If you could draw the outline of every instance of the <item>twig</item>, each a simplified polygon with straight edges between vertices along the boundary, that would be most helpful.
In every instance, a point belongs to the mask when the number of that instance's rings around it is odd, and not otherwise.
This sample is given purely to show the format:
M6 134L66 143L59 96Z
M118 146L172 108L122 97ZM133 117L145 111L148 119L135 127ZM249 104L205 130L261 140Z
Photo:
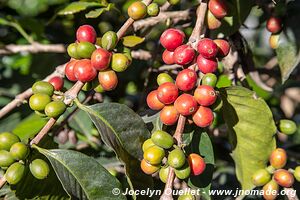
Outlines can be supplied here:
M150 52L148 51L147 51L140 49L141 50L132 51L131 54L132 58L142 60L148 60L152 58L152 56Z
M46 52L61 53L65 53L66 51L65 45L61 44L48 44L32 43L34 44L23 45L9 44L4 46L0 48L0 55L12 54L17 53L24 52L35 53Z
M297 191L292 188L284 188L285 193L288 199L289 200L299 200L296 193L296 192Z
M41 141L44 136L47 135L47 134L55 123L56 123L56 119L52 118L50 118L46 124L34 138L30 143L30 145L37 144Z
M0 178L0 188L1 188L5 185L6 181L5 177L4 176Z

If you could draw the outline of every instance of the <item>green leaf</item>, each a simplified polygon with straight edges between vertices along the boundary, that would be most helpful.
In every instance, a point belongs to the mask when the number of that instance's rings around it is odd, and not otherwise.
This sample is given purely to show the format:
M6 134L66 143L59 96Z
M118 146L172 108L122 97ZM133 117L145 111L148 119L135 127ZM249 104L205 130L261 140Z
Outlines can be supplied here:
M120 182L113 176L101 165L94 159L79 152L74 151L70 150L64 150L58 149L48 150L35 146L35 147L39 152L47 157L67 193L71 196L72 199L105 199L109 200L122 199L127 199L122 194L116 195L112 195L112 190L116 188L122 191Z
M211 141L207 133L201 129L197 128L196 129L195 131L192 135L192 140L189 146L187 147L186 147L189 154L191 153L195 153L199 154L204 157L205 163L206 163L206 167L204 172L198 176L191 176L188 181L188 185L193 189L200 189L201 193L201 197L202 197L207 200L210 200L209 192L213 175L215 162L214 159L214 153Z
M255 92L239 86L230 87L221 89L221 93L223 104L222 113L228 129L230 142L232 146L232 156L235 162L237 177L241 184L243 189L246 190L254 188L251 179L252 174L257 170L266 167L270 153L276 146L276 142L274 136L276 132L276 127L273 118L272 113L264 100L256 96Z
M106 8L99 8L94 10L93 10L89 12L84 16L87 18L97 18L98 17L106 11Z
M85 106L76 101L79 108L87 112L100 133L102 140L110 147L114 150L117 155L119 159L125 163L126 173L128 177L129 185L135 189L145 189L153 187L153 181L151 177L144 174L140 168L140 161L143 157L142 146L143 142L147 139L150 138L150 134L143 121L141 117L125 105L114 103L103 103L97 104L90 106Z
M13 113L0 120L0 128L1 132L7 131L9 132L13 130L15 128L16 124L18 124L21 120L21 114L19 113Z
M91 7L97 7L106 6L104 5L99 3L93 2L86 2L80 1L78 2L73 2L68 5L63 9L58 12L58 15L68 15L80 12L81 11L85 10Z
M144 114L143 113L142 118L144 122L147 126L150 131L151 129L151 132L153 132L157 130L162 130L163 126L163 123L161 121L159 115L160 117L160 112L158 112L154 114L153 115L153 110L146 110Z
M146 38L142 38L137 36L131 35L132 36L127 36L123 37L123 45L127 47L132 47L137 46L137 45L142 43L145 39Z
M69 123L68 123L71 128L76 131L83 134L88 137L92 135L92 131L94 128L93 124L89 117L84 111L80 110L76 112L72 118Z

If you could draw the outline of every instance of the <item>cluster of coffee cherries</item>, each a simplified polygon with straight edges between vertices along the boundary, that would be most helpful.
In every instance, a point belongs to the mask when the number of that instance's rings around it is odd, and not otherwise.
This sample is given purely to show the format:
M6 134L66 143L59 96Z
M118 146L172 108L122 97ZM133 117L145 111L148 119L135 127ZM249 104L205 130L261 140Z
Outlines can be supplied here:
M141 162L141 169L147 174L153 174L159 170L159 176L162 182L166 183L168 176L170 167L174 168L175 174L177 178L182 179L186 179L191 175L196 176L201 174L205 169L206 165L204 159L200 155L193 153L186 158L185 153L178 146L174 144L174 140L172 136L168 133L162 130L158 130L153 132L150 138L144 142L142 148L144 153L143 157L145 158Z
M32 89L33 94L30 98L29 101L29 105L31 109L35 111L38 115L43 116L41 117L57 118L62 114L64 113L66 109L66 105L64 104L63 99L58 98L57 99L55 94L54 96L54 91L59 90L61 90L63 86L63 80L59 77L53 77L53 78L48 81L50 82L43 81L39 81L33 84Z
M5 170L5 176L4 174L5 179L8 183L13 185L19 183L22 179L25 174L26 170L26 166L29 162L29 168L31 173L35 178L39 179L43 179L47 177L49 173L50 169L48 163L41 159L35 159L30 162L27 160L30 153L30 149L25 143L21 142L19 137L12 133L6 132L2 132L4 133L0 133L0 166L2 170Z
M277 196L279 191L279 186L286 188L290 188L294 183L294 176L298 182L299 180L300 182L300 166L296 167L294 171L290 169L288 170L284 169L285 166L287 162L287 155L285 150L281 148L276 148L278 149L273 150L269 158L270 166L264 169L260 169L255 172L252 177L252 181L255 186L263 186L262 190L264 191L264 198L267 200L272 200L276 199ZM267 191L275 191L273 192L265 192Z
M228 15L228 7L225 0L209 0L208 5L208 9L206 17L206 22L207 26L211 31L220 27L222 23L222 19Z
M280 32L281 32L283 27L282 26L282 22L281 18L273 16L271 16L267 21L266 26L267 30L272 33L269 39L269 44L271 48L276 49L278 47Z

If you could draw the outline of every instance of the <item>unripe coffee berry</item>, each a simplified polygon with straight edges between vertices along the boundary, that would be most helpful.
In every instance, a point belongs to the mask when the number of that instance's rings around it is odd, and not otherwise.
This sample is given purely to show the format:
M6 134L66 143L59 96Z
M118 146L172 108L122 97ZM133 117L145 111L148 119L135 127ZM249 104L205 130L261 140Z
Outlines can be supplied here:
M157 81L158 85L162 85L162 84L167 82L174 83L174 80L173 79L169 74L165 73L160 73L157 77Z
M173 105L168 105L166 106L161 110L160 115L160 119L163 124L168 125L173 125L177 122L179 115L178 111L176 109Z
M279 169L282 168L286 165L287 159L287 155L285 150L281 148L276 148L278 149L273 150L271 154L269 159L271 166L275 168L275 169Z
M14 144L13 144L10 149L10 152L14 159L17 160L22 160L26 159L27 155L28 157L29 151L29 147L23 143L22 142L18 142Z
M176 85L173 83L167 82L160 85L157 90L158 92L157 96L160 102L164 103L165 104L171 104L175 101L178 96L178 89Z
M137 2L133 2L128 8L128 16L133 19L136 20L141 19L145 17L147 13L147 7L144 3L140 1L135 1Z
M209 59L205 58L201 55L200 54L197 58L197 64L200 71L205 74L208 73L213 73L217 70L218 66L218 61L214 58Z
M141 168L144 173L150 175L156 172L160 169L160 165L152 165L148 163L144 158L141 162Z
M190 69L185 69L178 73L178 74L176 78L176 85L179 89L179 90L187 92L186 91L192 90L195 86L197 82L197 75L195 71Z
M229 54L230 50L230 44L228 43L229 42L223 39L215 39L214 42L218 47L218 52L217 56L222 58L227 56Z
M162 59L165 64L170 65L174 64L175 63L174 58L174 52L170 51L169 51L166 49L165 49L162 55Z
M282 22L280 18L276 17L270 17L267 22L266 26L267 30L271 32L272 33L279 33L277 32L281 31L282 27Z
M171 5L175 5L179 4L181 0L168 0L168 1Z
M196 112L196 113L193 114L193 120L196 125L203 128L211 125L214 119L214 117L213 113L210 108L204 107L205 106L200 106Z
M47 94L43 94L37 93L39 94L35 94L30 97L29 101L29 105L32 110L43 112L45 108L47 104L51 102L51 100L50 96L46 95Z
M206 85L210 86L214 88L216 86L217 82L217 78L215 74L211 73L208 73L206 74L202 77L201 82L202 85Z
M294 176L297 181L300 182L300 166L297 166L294 171Z
M76 59L80 59L80 55L79 57L77 50L77 45L79 44L75 43L70 43L72 44L68 45L67 49L68 55L72 58Z
M191 174L195 176L197 176L201 174L202 174L206 167L206 164L203 158L199 155L195 153L193 153L189 155L188 158L189 165L191 169Z
M112 54L108 51L102 48L98 48L98 49L94 51L91 57L91 63L94 68L99 71L104 70L108 68L110 63Z
M100 71L98 75L98 79L100 84L103 88L106 91L110 91L116 88L116 87L118 83L118 78L116 73L112 70L103 70L105 71Z
M65 68L65 74L68 79L68 80L73 81L77 81L77 79L74 74L74 68L75 64L79 61L77 60L72 60L68 62Z
M32 161L29 166L30 170L30 171L34 177L41 180L46 178L48 175L50 171L49 165L44 160L40 159L36 159Z
M182 65L186 65L193 61L195 56L195 52L193 48L191 46L187 45L181 45L175 49L173 57L176 64Z
M165 183L167 182L170 168L169 166L165 166L161 168L159 172L159 177L162 182Z
M16 184L21 181L25 173L25 166L22 164L18 162L15 162L17 163L12 164L7 170L5 174L5 179L8 183L12 185Z
M178 112L182 115L187 116L191 115L197 111L198 106L197 102L193 96L189 94L185 94L185 93L181 95L175 100L174 106Z
M54 77L53 77L48 81L54 88L54 90L59 91L63 88L64 83L63 78L56 76Z
M118 38L116 33L112 31L110 31L106 32L102 37L101 40L101 44L102 48L103 48L109 51L114 49L116 46L118 42Z
M175 149L171 151L168 156L168 164L172 167L176 169L180 169L179 168L183 167L183 166L186 162L186 158L184 152L180 149Z
M16 162L15 161L13 157L10 152L9 152L5 150L0 150L0 167L9 167L12 163Z
M155 131L151 136L151 139L154 144L162 148L167 149L171 148L172 147L174 143L173 138L171 135L164 131L159 130Z
M260 169L256 171L252 176L252 183L256 186L262 186L269 182L271 180L271 176L269 172L265 169Z
M173 51L178 47L183 44L185 37L185 35L181 30L177 29L171 28L166 30L162 33L162 34L160 38L160 42L164 48L165 48L169 51Z
M53 84L52 86L49 82L43 81L39 81L35 83L34 83L32 87L32 90L33 94L45 94L49 96L52 96L53 95L54 89Z
M210 10L208 10L206 14L206 18L205 18L207 26L209 30L214 30L219 28L222 24L222 22L214 16Z
M184 166L180 167L182 168L176 169L174 170L176 177L180 179L185 179L189 177L191 173L191 170L188 162L185 162Z
M74 74L77 79L78 80L85 83L86 82L92 81L97 75L97 73L96 69L92 67L91 62L91 61L87 59L84 59L77 61L74 67Z
M209 0L208 7L209 9L215 17L220 18L220 19L225 17L227 14L228 9L225 1L221 0Z
M271 181L267 183L267 184L263 186L263 196L265 200L274 200L276 199L278 195L279 187L277 183L273 180L271 180Z
M148 139L143 143L142 148L143 152L144 152L150 147L155 146L155 145L151 139L150 137L149 139Z
M218 47L214 42L214 41L208 38L203 38L205 39L202 39L198 42L197 49L199 53L200 54L205 58L212 58L216 57L216 56L218 52Z
M145 151L143 156L145 160L149 163L153 165L159 165L164 157L165 156L165 152L164 149L161 148L157 146L154 146L150 147Z
M152 3L148 6L147 7L147 11L148 15L153 17L158 15L160 10L159 5L156 3Z
M280 120L279 123L279 131L285 134L290 135L295 133L297 129L296 123L295 122L291 120L283 119L284 120Z
M112 55L111 67L114 71L118 72L122 72L126 70L128 67L130 63L130 59L129 61L128 57L121 53L116 53Z
M279 185L283 187L288 188L292 186L294 182L294 176L288 171L284 169L279 169L274 172L273 178Z
M12 133L7 132L4 132L0 133L0 150L4 150L9 151L12 145L18 142L20 142L20 140L18 136Z
M78 43L77 47L77 51L78 55L82 58L91 58L92 53L96 50L96 48L94 44L87 42L82 42Z
M209 106L213 104L216 100L217 99L217 95L213 87L206 85L199 85L196 89L194 93L194 97L199 104L203 106Z
M178 200L195 200L195 197L191 194L187 193L187 194L180 195L178 198Z
M89 42L94 44L96 41L96 39L97 35L95 30L92 26L88 25L83 25L81 26L77 29L76 36L77 41L82 42Z
M272 49L277 49L279 45L280 33L276 34L271 34L270 38L269 39L269 44Z
M148 107L153 110L160 110L164 108L162 107L166 106L158 100L157 95L157 90L153 90L155 91L151 91L148 95L146 100L147 102Z
M62 114L64 113L66 109L66 105L61 101L54 101L50 102L50 103L46 105L45 109L45 113L48 117L57 118Z

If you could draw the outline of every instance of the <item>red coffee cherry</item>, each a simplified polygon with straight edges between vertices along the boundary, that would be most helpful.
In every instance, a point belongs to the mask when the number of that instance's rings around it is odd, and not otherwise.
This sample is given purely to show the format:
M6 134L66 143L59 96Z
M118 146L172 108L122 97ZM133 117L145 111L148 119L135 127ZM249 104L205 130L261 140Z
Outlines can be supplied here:
M178 111L176 109L173 105L168 105L166 106L161 110L160 115L160 119L163 124L168 125L173 125L177 122L179 115Z
M174 58L174 52L169 51L166 49L165 49L162 55L162 60L163 60L165 64L170 65L174 64L175 63Z
M214 30L219 28L222 24L222 22L212 14L210 10L208 10L206 16L205 21L209 30Z
M159 101L157 97L158 92L156 91L158 90L153 90L155 91L151 91L148 95L146 101L147 101L147 105L153 110L161 110L164 106L164 104Z
M93 52L91 58L91 63L93 67L97 70L104 70L108 68L110 63L112 54L108 51L102 48L99 48Z
M205 39L200 40L197 47L198 52L205 58L211 58L216 57L216 56L218 52L218 47L214 42L214 41L208 38L203 38Z
M197 113L194 113L192 118L194 122L197 126L202 127L202 128L207 127L211 125L214 119L214 117L213 113L211 109L203 106L200 106L196 112Z
M271 154L269 159L271 166L275 168L275 169L279 169L282 168L286 165L287 159L287 155L285 150L281 148L276 148L278 149L273 150Z
M89 59L82 59L77 62L74 67L74 74L77 79L78 80L82 82L87 82L91 81L97 76L97 72L95 68L92 67L91 62Z
M158 92L157 96L160 102L162 102L164 104L171 104L175 101L178 96L178 90L177 86L173 83L169 82L167 82L160 85L157 90Z
M205 74L208 73L213 73L217 70L218 66L218 62L217 62L216 58L213 58L209 59L205 58L201 55L198 55L197 60L198 69L203 73Z
M187 116L192 114L196 112L198 106L197 102L193 96L189 94L181 94L176 100L174 104L174 106L178 112L182 115Z
M279 33L277 32L281 31L282 27L282 22L280 18L276 17L270 17L267 22L266 26L267 30L271 32L272 33Z
M225 1L221 0L209 0L208 7L210 11L211 11L214 16L220 19L225 17L227 15L228 9Z
M74 74L74 68L75 64L79 61L77 60L73 60L69 61L66 65L65 70L65 74L68 79L68 80L73 81L77 81L77 79Z
M206 167L206 164L203 158L199 155L195 153L193 153L188 156L188 161L190 166L191 172L192 175L197 176L201 174L202 174Z
M48 82L53 85L53 86L56 91L60 91L63 87L64 83L63 79L61 77L55 76L56 77L52 77Z
M166 30L162 33L162 34L160 38L160 42L164 48L165 48L169 51L173 51L179 46L183 44L185 37L185 35L181 30L177 29L171 28Z
M96 39L97 35L95 30L92 26L88 25L83 25L81 26L77 29L76 36L78 42L89 42L94 44L96 41Z
M116 73L112 70L103 70L105 71L100 71L98 75L98 79L100 84L103 88L106 91L110 91L116 88L116 87L118 83L118 78Z
M230 44L228 43L229 42L223 39L215 39L214 41L215 43L218 47L218 52L217 56L223 58L221 57L225 57L229 54L230 50Z
M288 171L284 169L279 169L274 172L273 178L279 185L283 187L288 188L292 186L294 182L294 176Z
M187 91L191 90L195 87L197 80L197 75L195 71L190 69L185 69L178 73L178 74L176 78L176 86L182 91Z
M196 89L194 93L194 97L199 104L203 106L209 106L213 104L216 100L217 99L217 95L213 87L206 85L199 85Z
M188 45L182 45L178 47L177 47L174 52L174 59L175 63L179 64L180 65L186 65L193 61L193 60L195 56L195 52L193 48Z

